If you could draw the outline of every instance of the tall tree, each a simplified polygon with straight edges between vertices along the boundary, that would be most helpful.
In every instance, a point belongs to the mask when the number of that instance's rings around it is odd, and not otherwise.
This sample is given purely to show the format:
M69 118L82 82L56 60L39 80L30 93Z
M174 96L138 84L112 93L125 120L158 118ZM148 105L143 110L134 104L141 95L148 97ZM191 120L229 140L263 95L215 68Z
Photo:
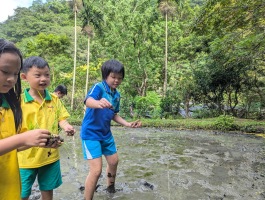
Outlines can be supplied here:
M204 64L201 69L202 74L206 71L209 73L207 79L210 81L199 87L204 88L204 93L208 100L214 102L221 108L226 104L230 107L231 112L236 115L234 108L239 105L239 98L244 99L252 99L245 95L256 95L258 91L264 91L264 85L263 81L264 73L263 74L265 63L263 58L264 52L264 18L265 6L262 0L253 1L243 0L222 0L220 1L215 0L207 2L196 19L192 30L198 35L202 35L207 36L208 40L209 52ZM264 96L257 96L259 101L264 102ZM205 73L201 76L201 80L205 78ZM245 106L243 101L241 105Z
M94 35L93 30L91 26L87 25L88 26L85 26L83 30L84 30L84 31L87 35L87 42L88 40L87 45L87 65L86 78L85 93L86 94L88 90L88 82L89 78L90 64L90 40L92 39L93 35Z
M97 40L101 43L93 51L95 50L94 54L100 55L102 59L106 59L113 58L118 59L123 62L125 66L130 78L126 80L122 86L122 88L126 88L132 95L146 95L146 92L152 88L159 88L161 85L160 75L162 70L161 67L161 55L162 51L160 44L162 41L160 35L162 33L158 19L157 1L143 0L137 1L133 0L123 1L91 1L86 0L84 6L89 12L85 13L93 18L86 17L95 29L95 34L98 34ZM97 15L101 16L102 21L99 24L93 17L93 12ZM155 52L159 52L159 56L155 56ZM100 30L96 25L100 25ZM156 37L158 33L160 37Z
M76 62L77 46L77 5L75 0L74 3L75 1L74 6L74 16L75 26L74 28L75 32L74 36L75 34L74 41L74 62L73 77L72 93L71 102L71 110L73 110L74 98L75 91L75 87L76 71Z
M174 14L175 10L175 7L172 1L165 0L165 1L160 2L159 7L160 10L165 19L165 54L164 61L165 59L164 70L164 75L163 92L163 96L165 96L167 92L168 74L168 17Z
M81 5L81 1L79 0L74 0L73 11L74 9L74 18L75 24L74 28L75 32L74 41L74 61L73 78L72 92L71 105L71 109L73 110L74 101L75 89L76 73L76 66L77 50L77 15L79 8Z

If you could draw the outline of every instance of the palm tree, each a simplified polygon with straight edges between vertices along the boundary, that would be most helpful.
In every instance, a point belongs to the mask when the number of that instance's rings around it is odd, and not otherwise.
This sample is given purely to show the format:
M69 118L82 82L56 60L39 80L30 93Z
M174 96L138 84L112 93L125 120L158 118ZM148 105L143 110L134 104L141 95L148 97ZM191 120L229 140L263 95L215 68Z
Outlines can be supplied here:
M168 63L168 17L174 14L175 9L176 9L173 2L172 1L164 0L166 1L161 1L159 4L159 9L163 16L164 16L165 20L165 58L164 75L163 93L163 96L165 96L167 91L167 85Z
M74 16L75 23L75 27L74 31L75 29L74 46L74 62L73 79L72 91L71 106L71 110L73 110L74 97L75 91L75 85L76 69L76 63L77 47L77 20L78 6L79 8L81 4L82 5L80 1L81 0L74 0L73 3L74 3L73 8L74 6L74 10L75 18Z
M89 61L90 49L90 41L92 38L94 34L93 29L91 26L88 25L84 27L83 30L83 31L87 33L88 37L87 52L87 67L86 80L85 93L86 93L88 89L88 85L89 71L89 63L90 59Z

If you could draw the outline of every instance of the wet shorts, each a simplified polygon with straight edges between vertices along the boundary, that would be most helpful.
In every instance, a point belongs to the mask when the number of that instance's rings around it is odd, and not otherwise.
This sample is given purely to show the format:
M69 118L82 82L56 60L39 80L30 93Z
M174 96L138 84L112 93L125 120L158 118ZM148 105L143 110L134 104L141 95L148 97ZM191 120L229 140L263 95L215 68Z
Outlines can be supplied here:
M83 140L82 138L82 146L84 157L84 159L93 159L101 157L102 155L109 156L115 154L117 151L115 143L113 136L111 136L111 137L105 140L100 141L92 140Z
M55 162L38 168L32 168L25 169L21 168L20 171L21 180L22 186L22 192L21 197L24 198L29 197L31 193L32 186L34 183L37 176L39 187L39 189L42 191L52 190L58 187L62 184L62 178L60 168L60 162L59 160Z

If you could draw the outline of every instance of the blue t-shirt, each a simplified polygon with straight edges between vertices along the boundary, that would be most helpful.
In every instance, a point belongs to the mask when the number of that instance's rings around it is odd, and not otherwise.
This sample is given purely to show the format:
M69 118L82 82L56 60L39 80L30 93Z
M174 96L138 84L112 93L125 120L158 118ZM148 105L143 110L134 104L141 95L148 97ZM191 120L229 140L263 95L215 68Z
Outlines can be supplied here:
M112 108L97 109L93 108L86 108L85 116L84 117L81 128L81 132L80 135L82 139L97 140L104 140L109 138L112 134L110 129L111 121L113 118L115 114L119 112L120 102L120 94L116 89L112 92L106 81L101 81L103 82L96 83L89 91L86 97L84 103L88 98L92 98L96 100L101 100L99 99L103 98L107 99L112 105Z

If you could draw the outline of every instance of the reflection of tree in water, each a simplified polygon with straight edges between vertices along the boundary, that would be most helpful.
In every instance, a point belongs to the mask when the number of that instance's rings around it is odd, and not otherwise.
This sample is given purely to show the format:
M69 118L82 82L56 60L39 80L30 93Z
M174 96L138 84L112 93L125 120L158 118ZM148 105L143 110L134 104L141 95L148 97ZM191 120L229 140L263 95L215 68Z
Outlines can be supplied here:
M171 182L170 179L170 171L169 167L170 163L168 159L167 164L167 182L168 196L168 200L172 199L171 198L170 183ZM168 146L164 146L164 150L168 156L169 154L170 156L170 153L167 147Z
M74 164L75 168L77 168L77 162L78 164L77 159L77 152L75 151L77 151L75 139L75 136L73 136L72 139L73 142L72 143L73 156Z

